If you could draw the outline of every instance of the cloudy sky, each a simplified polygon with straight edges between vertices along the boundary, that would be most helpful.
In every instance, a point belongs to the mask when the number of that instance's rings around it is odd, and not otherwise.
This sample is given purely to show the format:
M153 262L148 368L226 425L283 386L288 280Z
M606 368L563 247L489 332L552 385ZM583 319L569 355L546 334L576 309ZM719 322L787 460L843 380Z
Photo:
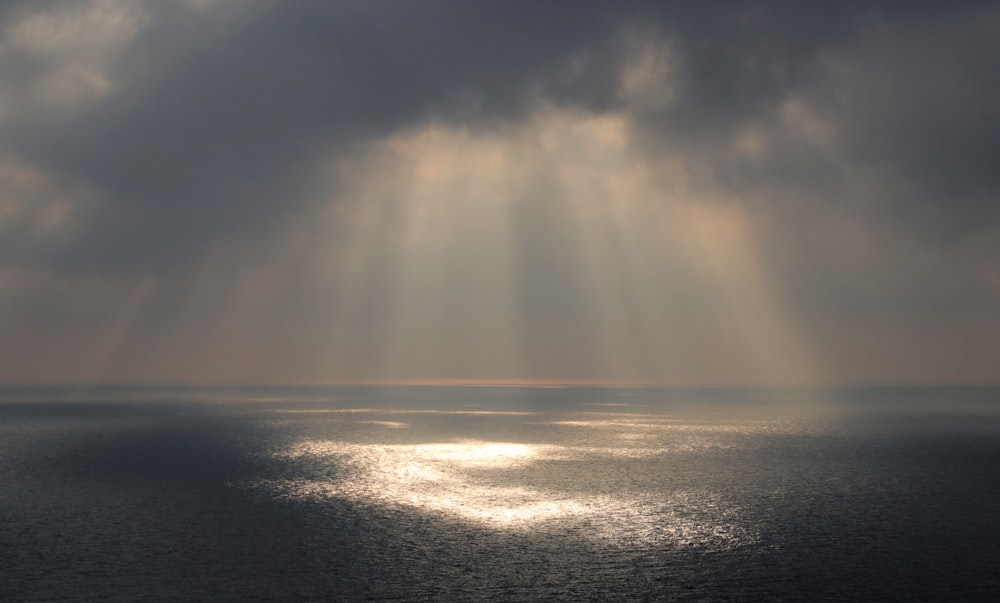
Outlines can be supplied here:
M0 3L0 381L119 381L225 383L314 383L416 379L598 381L716 384L999 382L1000 363L1000 7L990 2L602 2L115 0L26 1Z

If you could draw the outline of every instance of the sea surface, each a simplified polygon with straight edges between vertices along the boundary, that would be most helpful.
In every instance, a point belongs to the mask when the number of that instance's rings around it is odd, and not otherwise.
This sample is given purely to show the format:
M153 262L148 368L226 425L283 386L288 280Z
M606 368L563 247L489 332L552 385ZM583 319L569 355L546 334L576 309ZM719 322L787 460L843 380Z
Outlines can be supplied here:
M505 601L594 600L1000 600L1000 388L874 388L806 390L407 386L262 388L30 387L0 387L0 601L128 600L501 600Z

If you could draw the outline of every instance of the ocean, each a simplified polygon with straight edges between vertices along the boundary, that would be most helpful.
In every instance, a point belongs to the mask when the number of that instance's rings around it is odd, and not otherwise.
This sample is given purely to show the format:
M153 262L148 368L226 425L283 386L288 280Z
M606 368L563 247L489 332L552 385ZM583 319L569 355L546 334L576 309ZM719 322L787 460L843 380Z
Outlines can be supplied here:
M118 386L114 387L0 387L0 601L141 600L517 601L800 600L1000 600L1000 389L988 387L799 389L422 386L202 388Z

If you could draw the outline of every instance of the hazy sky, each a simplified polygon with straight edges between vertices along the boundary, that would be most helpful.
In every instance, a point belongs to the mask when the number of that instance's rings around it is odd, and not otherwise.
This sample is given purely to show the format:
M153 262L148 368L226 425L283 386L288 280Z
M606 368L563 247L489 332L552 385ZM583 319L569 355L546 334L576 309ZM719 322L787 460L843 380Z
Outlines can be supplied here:
M585 2L121 0L22 1L0 3L0 381L307 382L426 379L523 379L649 381L673 384L1000 382L1000 8L995 2Z

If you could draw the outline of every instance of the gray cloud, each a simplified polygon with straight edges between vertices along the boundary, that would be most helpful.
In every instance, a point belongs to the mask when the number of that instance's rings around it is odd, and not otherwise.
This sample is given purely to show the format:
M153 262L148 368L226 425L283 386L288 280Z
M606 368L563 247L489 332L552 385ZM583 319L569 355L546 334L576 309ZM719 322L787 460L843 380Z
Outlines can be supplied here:
M549 83L546 72L555 72L566 58L594 38L607 38L607 25L582 3L570 13L539 5L446 3L408 4L302 2L254 9L251 14L229 15L230 5L221 5L216 12L193 12L161 7L114 68L119 89L98 103L57 115L29 108L5 125L14 155L94 183L108 194L109 205L70 260L81 263L170 265L203 251L203 242L231 230L257 230L310 197L295 186L309 177L318 153L345 152L355 143L471 101L476 117L516 112L535 82ZM571 96L554 84L545 91Z
M604 352L624 365L645 360L634 349L670 347L654 340L664 332L676 338L674 361L711 381L711 361L728 353L731 324L715 318L751 305L747 339L780 325L774 315L800 316L820 344L846 320L858 327L898 315L898 333L920 332L919 321L962 314L966 330L995 328L988 316L1000 293L994 238L1000 227L998 170L1000 13L991 3L848 2L821 6L798 2L484 2L304 1L274 3L94 0L0 4L0 294L0 319L45 356L47 347L88 350L104 324L118 335L104 335L106 358L139 348L151 367L159 362L157 347L128 343L130 330L167 350L182 377L209 371L182 351L206 340L222 351L232 341L297 378L324 374L332 316L355 348L341 360L363 374L378 377L376 362L395 337L414 349L437 337L427 351L382 361L480 375L499 347L520 345L531 376L598 374ZM427 189L454 200L487 193L509 197L509 242L495 232L507 206L442 210L413 192L419 155L464 143L476 160L444 171L458 183ZM427 234L426 247L404 242L421 210L465 221ZM605 177L576 188L560 170L603 170L602 144L617 137ZM706 242L684 232L678 202L709 207L690 223L706 225ZM487 270L508 250L515 278L505 293ZM496 181L476 188L486 169L494 151L512 166ZM623 194L645 196L625 208L635 213L616 225L612 201ZM645 170L633 186L611 182L633 164ZM595 350L602 329L618 332L617 349ZM725 280L757 267L760 273L727 290ZM255 371L232 360L232 379L253 378ZM518 321L526 334L519 344L506 334ZM583 201L609 204L577 217ZM429 242L435 235L457 248L445 251ZM448 133L422 147L420 135ZM763 268L739 261L756 252ZM717 251L721 268L699 256ZM501 327L482 320L503 314Z
M845 138L852 160L886 173L886 180L899 179L910 185L900 193L908 195L908 202L922 202L933 207L929 218L965 230L985 218L996 220L1000 179L992 159L1000 149L1000 121L996 101L1000 96L1000 84L993 75L1000 59L1000 43L996 34L1000 26L1000 11L990 7L959 14L935 15L935 19L910 23L898 28L881 21L869 25L860 33L858 44L843 52L843 63L829 66L830 82L825 90L831 100L830 113ZM929 208L914 203L912 213L917 214Z
M110 92L70 107L55 108L26 101L11 108L3 122L3 152L46 171L83 182L104 194L104 204L71 251L62 247L45 261L76 268L158 270L194 260L219 236L261 236L316 197L311 180L318 158L354 150L356 144L431 117L474 125L516 118L542 100L600 111L623 107L619 80L628 49L627 27L655 31L670 50L676 98L664 108L640 111L636 118L655 145L708 154L717 180L739 192L794 186L804 195L824 195L844 177L844 162L883 166L897 179L911 180L925 199L948 196L947 210L995 205L996 173L989 161L1000 131L995 116L996 11L988 8L923 6L912 3L856 3L825 7L779 2L691 5L687 3L485 3L304 2L250 5L223 2L197 11L180 3L144 3L134 36L90 52L109 81ZM727 156L720 148L748 125L773 123L784 102L795 97L811 105L843 139L842 155L827 157L801 139L786 135L754 160ZM43 59L23 52L5 60L4 90L18 88L57 60L70 61L56 50ZM70 11L74 3L29 4L6 8L7 23L29 11ZM103 16L131 6L107 4Z

